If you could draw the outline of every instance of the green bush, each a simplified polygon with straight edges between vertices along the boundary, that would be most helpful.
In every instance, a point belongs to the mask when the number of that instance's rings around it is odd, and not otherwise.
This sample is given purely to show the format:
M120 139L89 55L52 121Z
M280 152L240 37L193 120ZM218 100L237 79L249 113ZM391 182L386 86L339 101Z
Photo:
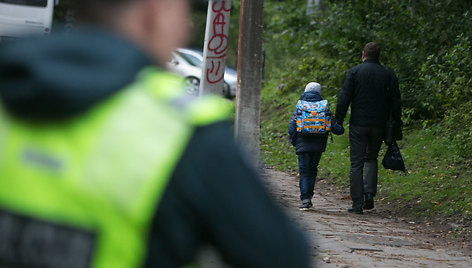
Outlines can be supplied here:
M472 60L470 37L472 33L471 7L468 1L407 1L397 0L375 1L357 1L353 0L323 1L325 7L313 18L305 16L305 1L300 0L280 1L266 1L264 45L266 52L266 79L277 87L276 95L282 97L293 92L299 92L307 82L316 81L322 84L324 96L336 96L341 89L346 72L351 67L360 63L361 50L366 42L373 41L379 43L382 49L381 61L396 72L399 82L403 105L403 120L407 125L419 122L430 122L443 125L443 131L456 143L460 145L459 153L466 158L472 156L472 143L470 139L471 129L469 111L472 105L467 101L472 93L470 89L471 81L470 68Z
M451 1L403 0L367 1L343 0L322 1L325 7L312 18L305 16L305 0L291 0L285 1L267 0L265 4L265 22L264 45L266 52L266 73L262 97L262 124L261 139L262 159L265 163L287 171L298 171L296 154L288 141L287 124L299 96L307 82L316 81L322 85L322 95L330 101L333 110L347 70L360 63L361 51L366 42L374 41L382 47L381 62L395 71L398 76L403 105L404 140L399 143L408 170L407 174L386 171L381 167L379 178L379 197L403 212L424 216L431 220L445 218L460 225L459 233L468 228L471 238L472 202L471 173L472 159L472 74L469 69L472 64L472 23L470 2L463 0ZM348 188L349 158L348 134L334 138L334 143L329 143L320 163L320 176Z
M460 155L464 157L472 157L472 141L470 138L472 135L472 116L470 111L472 107L472 74L470 71L472 64L472 40L462 34L456 38L456 44L452 48L437 56L431 55L421 68L420 79L422 81L425 100L422 104L428 111L433 118L443 119L439 135L445 135L458 145Z

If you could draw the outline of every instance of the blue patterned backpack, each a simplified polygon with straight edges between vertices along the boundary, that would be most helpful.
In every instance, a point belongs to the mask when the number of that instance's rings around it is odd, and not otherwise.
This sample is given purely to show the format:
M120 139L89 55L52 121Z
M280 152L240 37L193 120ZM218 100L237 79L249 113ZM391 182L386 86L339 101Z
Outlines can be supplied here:
M332 115L329 109L329 104L327 100L323 100L315 102L311 102L299 100L296 107L297 109L297 132L304 134L313 135L317 135L321 134L326 135L331 129L331 125Z

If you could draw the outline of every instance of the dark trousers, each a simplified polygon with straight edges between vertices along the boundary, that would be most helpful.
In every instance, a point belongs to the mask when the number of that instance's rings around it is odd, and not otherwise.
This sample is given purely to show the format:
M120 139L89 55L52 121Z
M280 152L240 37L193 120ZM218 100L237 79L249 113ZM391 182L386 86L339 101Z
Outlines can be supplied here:
M353 208L357 209L361 209L363 205L365 193L371 193L374 197L377 191L378 169L377 158L384 136L384 128L366 127L355 126L351 125L349 133L350 149L350 159L351 163L350 172L350 192L353 203ZM364 167L365 169L365 180L364 177Z
M298 155L299 169L300 178L299 182L300 192L300 199L302 200L307 199L311 199L314 193L314 188L317 174L318 170L318 165L320 161L322 152L305 152Z

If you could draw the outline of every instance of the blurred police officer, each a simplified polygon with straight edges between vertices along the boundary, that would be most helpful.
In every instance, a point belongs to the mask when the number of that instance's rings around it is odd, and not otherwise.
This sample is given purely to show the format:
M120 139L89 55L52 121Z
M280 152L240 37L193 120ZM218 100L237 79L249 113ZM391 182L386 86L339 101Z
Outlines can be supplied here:
M193 262L199 249L206 245L215 246L226 262L238 267L308 267L308 246L302 234L273 203L261 185L255 170L248 165L233 141L225 120L225 107L217 97L208 97L193 101L181 94L180 81L160 68L176 47L183 44L188 35L189 3L185 0L83 0L76 2L76 14L85 24L72 33L33 40L26 39L6 45L0 53L0 266L15 267L179 267Z

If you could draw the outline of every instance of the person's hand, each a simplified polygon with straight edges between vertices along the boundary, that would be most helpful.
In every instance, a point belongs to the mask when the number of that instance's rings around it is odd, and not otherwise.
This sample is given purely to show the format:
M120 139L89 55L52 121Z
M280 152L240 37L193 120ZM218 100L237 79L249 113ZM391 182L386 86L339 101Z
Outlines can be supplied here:
M336 119L334 119L332 120L331 129L332 133L336 135L340 135L344 134L344 130L345 131L342 125L343 124L339 124Z

